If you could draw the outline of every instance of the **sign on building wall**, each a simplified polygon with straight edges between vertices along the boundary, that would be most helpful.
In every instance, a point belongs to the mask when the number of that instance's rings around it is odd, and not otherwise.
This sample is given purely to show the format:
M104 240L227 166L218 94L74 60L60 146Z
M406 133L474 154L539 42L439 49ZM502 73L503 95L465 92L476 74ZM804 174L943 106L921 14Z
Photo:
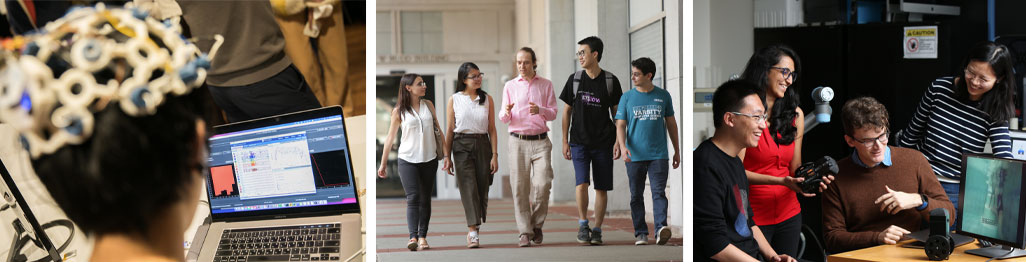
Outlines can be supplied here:
M904 27L903 49L905 59L936 59L938 52L938 26L913 26L911 27Z

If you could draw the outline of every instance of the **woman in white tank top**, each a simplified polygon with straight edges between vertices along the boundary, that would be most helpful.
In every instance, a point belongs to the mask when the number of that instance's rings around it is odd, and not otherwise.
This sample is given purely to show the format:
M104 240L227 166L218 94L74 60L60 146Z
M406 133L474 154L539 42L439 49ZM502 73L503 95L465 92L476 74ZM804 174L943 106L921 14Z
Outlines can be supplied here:
M398 172L407 198L407 219L410 237L406 247L412 251L421 250L429 248L426 238L431 212L431 193L434 187L435 179L438 167L438 157L435 152L436 143L434 133L434 128L437 123L433 113L435 108L431 101L421 99L426 93L427 85L418 74L405 74L400 81L399 100L391 115L391 121L387 138L384 143L381 165L378 170L378 176L384 179L387 175L386 168L391 146L400 127L402 128L402 135L398 151L399 163L399 168Z
M472 248L479 248L479 226L485 221L487 208L488 193L494 174L498 168L494 106L493 99L481 88L483 75L475 64L468 62L461 65L458 72L457 93L453 94L448 103L447 112L448 119L454 119L454 121L449 121L445 129L447 134L444 149L443 169L451 175L455 174L468 225L467 247Z

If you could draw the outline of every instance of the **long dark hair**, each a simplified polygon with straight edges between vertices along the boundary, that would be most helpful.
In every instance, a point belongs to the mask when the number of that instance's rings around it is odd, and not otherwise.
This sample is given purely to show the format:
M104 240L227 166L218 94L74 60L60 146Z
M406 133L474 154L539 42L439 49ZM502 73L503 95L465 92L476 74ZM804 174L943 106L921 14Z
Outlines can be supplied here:
M996 77L996 81L992 89L984 94L977 108L985 112L990 118L990 122L1003 123L1014 117L1014 102L1013 102L1015 82L1013 68L1014 60L1007 47L1001 44L988 41L984 41L973 46L964 60L960 69L956 74L963 74L955 84L955 97L964 102L969 101L969 94L964 72L969 63L974 61L987 62L994 72Z
M412 101L412 95L410 91L406 89L406 85L407 86L413 85L416 79L422 77L418 74L408 73L401 78L399 85L399 98L396 106L399 112L400 119L404 113L408 112L413 114L414 110L411 105Z
M797 115L796 109L799 103L797 80L801 69L801 62L796 52L784 45L770 45L757 50L749 60L741 77L756 84L759 88L762 95L769 89L768 76L774 66L785 56L790 57L794 62L795 69L793 74L794 78L791 86L786 89L783 97L776 100L771 109L772 113L768 118L770 134L777 144L792 144L797 134L797 128L793 123Z
M458 72L458 80L456 84L456 92L461 92L465 90L467 86L465 82L469 73L471 69L480 71L479 67L475 64L471 62L465 62L459 67ZM482 88L477 89L479 96L478 104L482 105L486 102L487 93Z

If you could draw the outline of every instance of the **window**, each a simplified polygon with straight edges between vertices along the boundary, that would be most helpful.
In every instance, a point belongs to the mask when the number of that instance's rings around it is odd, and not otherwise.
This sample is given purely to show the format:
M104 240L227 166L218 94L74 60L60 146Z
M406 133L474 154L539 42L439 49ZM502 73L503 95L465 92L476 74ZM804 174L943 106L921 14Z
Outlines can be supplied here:
M401 30L402 54L442 54L442 12L401 12Z
M664 70L664 48L663 21L659 20L630 33L630 55L632 60L642 57L647 57L653 60L656 66L656 73L653 79L653 84L665 89L664 80L665 73Z
M376 55L389 55L393 54L392 45L393 47L393 17L391 12L377 12L376 45Z

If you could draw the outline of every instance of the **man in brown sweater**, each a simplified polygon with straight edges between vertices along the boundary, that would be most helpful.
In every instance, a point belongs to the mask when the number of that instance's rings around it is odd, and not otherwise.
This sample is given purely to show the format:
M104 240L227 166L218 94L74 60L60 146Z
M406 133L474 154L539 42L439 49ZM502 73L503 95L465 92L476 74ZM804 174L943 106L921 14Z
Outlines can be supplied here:
M953 206L935 176L930 165L921 153L912 149L887 146L889 121L885 107L870 96L847 101L842 110L843 126L846 134L844 138L848 145L856 149L851 156L838 161L839 173L830 188L823 192L822 209L826 250L837 253L884 244L896 244L903 236L919 229L929 217L929 211L938 208L948 209L950 214L955 214Z

